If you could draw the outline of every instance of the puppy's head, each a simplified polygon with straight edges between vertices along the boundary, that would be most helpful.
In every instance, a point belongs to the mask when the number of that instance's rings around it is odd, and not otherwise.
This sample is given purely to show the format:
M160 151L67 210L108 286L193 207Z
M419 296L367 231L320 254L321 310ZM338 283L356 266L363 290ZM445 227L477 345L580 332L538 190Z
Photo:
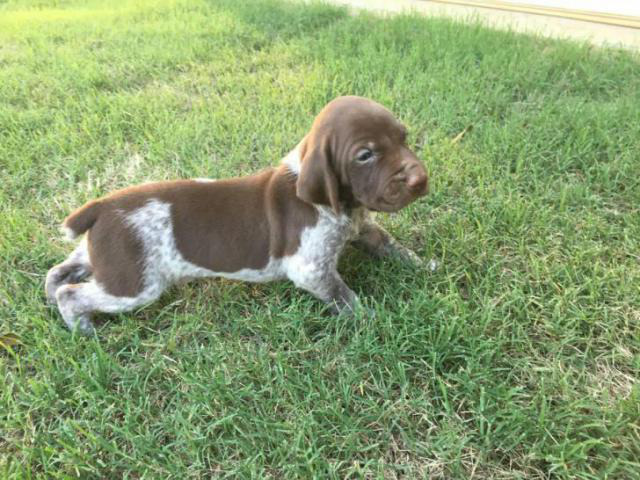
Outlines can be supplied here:
M298 196L307 202L331 206L338 214L341 204L355 207L362 206L375 211L395 212L428 192L428 178L424 166L406 144L406 128L383 106L373 101L361 97L347 96L337 98L326 105L316 118L309 133L302 142L300 150L301 167L296 187Z

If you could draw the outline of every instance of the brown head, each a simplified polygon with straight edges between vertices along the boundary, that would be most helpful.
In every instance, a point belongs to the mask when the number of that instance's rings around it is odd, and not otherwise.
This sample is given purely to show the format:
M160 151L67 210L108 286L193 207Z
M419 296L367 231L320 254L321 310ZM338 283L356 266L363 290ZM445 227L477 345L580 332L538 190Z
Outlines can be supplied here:
M406 128L383 106L369 99L353 96L345 96L336 99L327 104L314 121L311 130L300 145L300 172L296 187L298 197L307 202L331 206L338 214L341 204L351 207L363 206L374 211L395 212L428 192L428 178L424 166L413 152L406 145Z

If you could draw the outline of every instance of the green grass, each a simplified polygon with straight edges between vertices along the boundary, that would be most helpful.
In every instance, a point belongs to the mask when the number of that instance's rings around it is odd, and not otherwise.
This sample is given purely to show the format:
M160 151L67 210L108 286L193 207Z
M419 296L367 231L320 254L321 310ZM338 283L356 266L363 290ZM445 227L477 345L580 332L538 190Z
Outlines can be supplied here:
M387 20L327 6L257 1L142 1L86 2L48 1L0 4L0 336L0 477L21 479L212 478L301 478L444 479L493 478L640 479L640 176L640 58L632 53L497 31L441 20L402 16ZM245 174L276 163L304 133L325 102L341 94L362 94L384 103L410 127L411 143L432 172L431 196L398 214L380 220L402 243L443 264L436 272L416 272L391 262L375 262L349 249L340 266L346 280L378 315L351 320L326 317L317 301L286 283L259 285L213 280L174 288L152 306L130 314L103 318L98 339L79 338L66 331L57 312L43 303L44 273L71 250L58 236L58 224L74 208L113 189L145 180ZM459 142L450 141L470 124L474 127Z

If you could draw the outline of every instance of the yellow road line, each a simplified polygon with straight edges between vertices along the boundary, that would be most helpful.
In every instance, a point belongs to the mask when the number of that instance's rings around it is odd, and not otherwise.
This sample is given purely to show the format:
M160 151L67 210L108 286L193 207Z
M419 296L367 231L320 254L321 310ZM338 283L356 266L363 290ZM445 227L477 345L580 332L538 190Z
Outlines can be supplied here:
M607 24L626 27L640 29L640 18L631 16L573 10L551 7L546 7L526 5L519 5L496 1L451 0L429 0L433 2L465 6L503 10L524 13L552 16L584 21Z

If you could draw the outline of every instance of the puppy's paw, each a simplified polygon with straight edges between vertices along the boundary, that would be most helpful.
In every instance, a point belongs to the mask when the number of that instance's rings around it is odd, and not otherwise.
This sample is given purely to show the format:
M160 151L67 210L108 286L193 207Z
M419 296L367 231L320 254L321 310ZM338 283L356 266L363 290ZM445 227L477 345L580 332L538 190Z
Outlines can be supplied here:
M440 268L441 264L439 261L434 258L432 258L425 265L429 272L434 272L438 269Z
M390 257L408 266L418 269L422 269L426 267L426 263L414 252L412 250L400 245L394 245L389 254Z
M423 270L432 273L439 269L442 264L434 258L427 261L419 257L416 253L409 249L401 246L396 252L395 257L405 264L419 270Z
M358 298L356 303L353 307L351 315L356 318L361 319L371 319L375 318L377 314L375 310L364 303Z
M425 267L425 262L412 250L407 248L403 248L400 254L403 260L407 263L415 267L420 269Z
M366 305L355 295L348 304L343 304L339 307L336 302L329 306L330 310L333 315L339 315L354 318L374 318L376 315L376 311Z

